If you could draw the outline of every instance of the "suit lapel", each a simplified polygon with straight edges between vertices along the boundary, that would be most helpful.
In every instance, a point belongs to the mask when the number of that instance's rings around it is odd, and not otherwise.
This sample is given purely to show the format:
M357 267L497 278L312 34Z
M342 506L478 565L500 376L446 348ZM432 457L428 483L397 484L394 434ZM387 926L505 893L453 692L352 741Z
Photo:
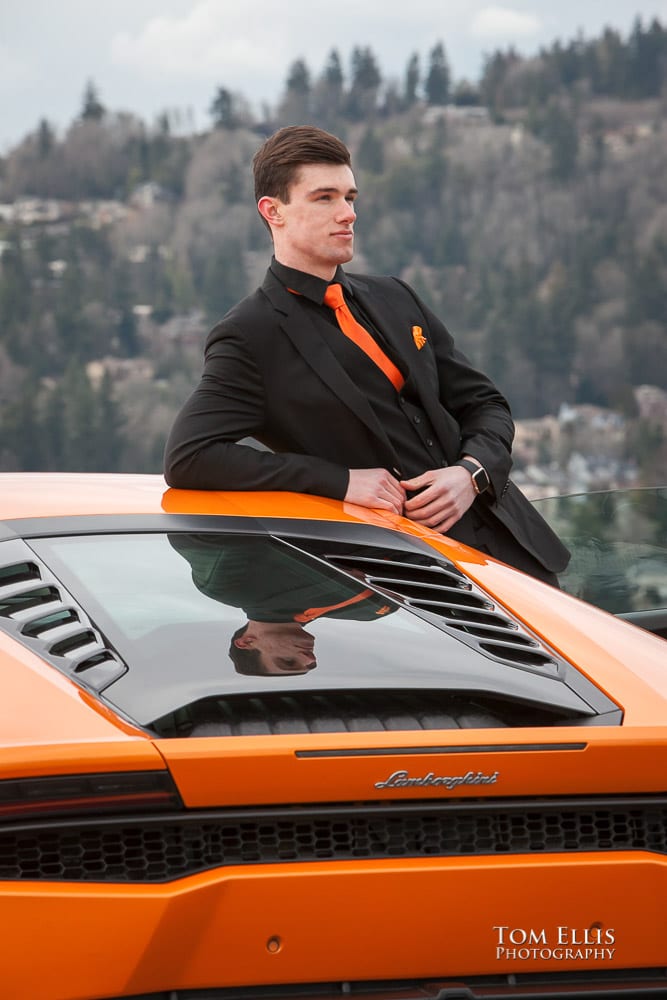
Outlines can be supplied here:
M397 465L397 458L388 437L364 395L346 373L328 347L317 323L299 309L297 297L288 291L268 272L262 288L279 315L279 325L299 353L326 386L364 423L380 442L386 458L385 464L392 467ZM378 464L382 464L381 458L378 454Z
M421 317L416 309L401 309L402 303L411 301L407 296L399 302L389 301L376 290L372 291L362 277L348 275L361 307L398 356L406 373L406 390L415 394L419 399L432 424L449 461L453 461L458 454L460 439L458 426L442 405L439 394L437 370L433 361L431 351L425 349L425 342L420 349L418 341L421 328L418 324Z
M413 340L407 331L412 329L411 324L415 319L406 312L404 316L397 312L392 306L385 303L377 294L371 294L366 283L355 276L353 281L354 293L363 311L382 335L396 356L405 375L406 387L414 389L420 397L425 408L430 404L433 393L429 389L428 372Z
M410 322L408 314L402 317L388 304L385 309L383 301L376 293L371 294L367 284L355 276L351 281L355 295L362 309L393 350L397 354L406 373L406 380L412 373L415 363L418 359L412 356L412 352L407 353L404 329Z

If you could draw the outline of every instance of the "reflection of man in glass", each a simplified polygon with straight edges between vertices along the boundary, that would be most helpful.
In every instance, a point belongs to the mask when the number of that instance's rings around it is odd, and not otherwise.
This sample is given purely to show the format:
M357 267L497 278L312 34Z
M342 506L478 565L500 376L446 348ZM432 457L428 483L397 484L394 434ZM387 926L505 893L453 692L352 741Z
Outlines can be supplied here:
M244 610L248 620L232 637L229 654L238 673L244 674L280 676L305 673L318 666L314 651L315 639L305 626L321 617L370 621L394 611L395 607L373 591L287 545L268 536L205 534L173 534L168 537L172 545L191 565L193 582L203 594L221 603Z

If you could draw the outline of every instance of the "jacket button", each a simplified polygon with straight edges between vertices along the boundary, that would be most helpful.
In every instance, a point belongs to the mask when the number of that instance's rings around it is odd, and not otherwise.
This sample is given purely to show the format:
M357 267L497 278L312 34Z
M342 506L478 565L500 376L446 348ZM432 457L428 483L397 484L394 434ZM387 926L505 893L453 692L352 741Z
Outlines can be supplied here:
M414 417L414 421L417 425L418 424L421 422L421 419L419 415L415 415Z

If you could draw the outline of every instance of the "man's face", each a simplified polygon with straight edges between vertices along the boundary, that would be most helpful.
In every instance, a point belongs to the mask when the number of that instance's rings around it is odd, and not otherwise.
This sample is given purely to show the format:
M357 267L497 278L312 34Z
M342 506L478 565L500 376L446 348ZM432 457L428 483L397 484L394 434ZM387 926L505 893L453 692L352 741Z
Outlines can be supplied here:
M303 165L290 188L289 202L284 202L277 198L261 199L258 207L271 226L276 258L285 265L330 281L338 265L349 262L353 258L354 240L353 227L356 216L354 205L357 192L353 173L349 166L323 163Z
M287 622L278 623L250 622L243 636L234 641L243 648L254 649L259 651L264 674L275 675L303 674L318 666L314 651L315 638L297 623Z

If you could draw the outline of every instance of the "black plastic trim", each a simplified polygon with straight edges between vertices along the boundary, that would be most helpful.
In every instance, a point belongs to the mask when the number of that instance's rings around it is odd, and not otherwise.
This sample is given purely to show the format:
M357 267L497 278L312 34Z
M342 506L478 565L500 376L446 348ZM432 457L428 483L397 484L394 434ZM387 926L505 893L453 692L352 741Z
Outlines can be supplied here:
M540 743L536 744L497 745L493 744L483 745L407 747L346 749L334 750L298 750L294 752L297 758L325 758L348 757L429 755L475 753L511 753L569 751L579 751L587 749L588 743Z
M357 998L361 1000L620 1000L667 998L667 971L662 967L533 974L514 974L490 976L466 976L444 979L302 983L280 985L173 990L138 995L113 997L108 1000L347 1000Z
M398 549L434 554L433 548L419 538L408 537L398 529L359 522L277 517L269 516L174 514L167 512L159 514L70 515L57 517L23 518L0 522L0 528L6 528L6 538L33 538L93 534L170 532L179 531L195 533L216 532L222 530L241 533L273 534L294 538L314 538L328 540L352 540L356 543L374 545L389 544Z
M0 629L70 677L96 693L100 692L128 671L128 666L117 651L112 647L81 605L23 539L15 538L0 542L0 570L11 570L22 566L26 570L16 578L0 578L0 607L6 608L0 615ZM48 603L38 601L33 595L42 590L48 598ZM22 602L22 606L11 607L13 601Z

